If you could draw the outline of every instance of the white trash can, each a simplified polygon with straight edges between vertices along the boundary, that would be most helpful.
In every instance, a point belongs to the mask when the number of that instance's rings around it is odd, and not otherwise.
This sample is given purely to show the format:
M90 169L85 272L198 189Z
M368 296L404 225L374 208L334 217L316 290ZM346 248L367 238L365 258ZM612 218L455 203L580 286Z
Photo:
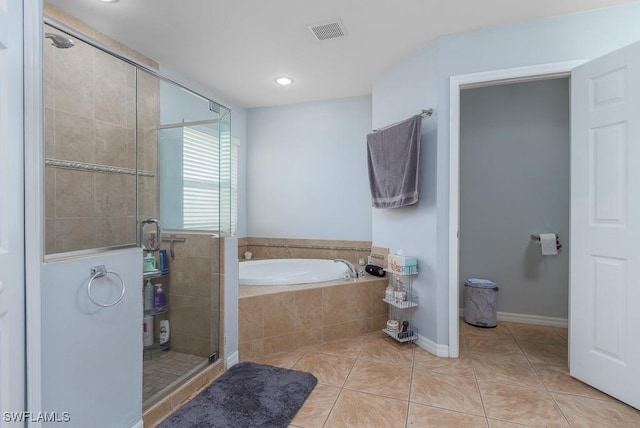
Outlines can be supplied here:
M497 326L497 300L498 288L496 283L487 279L469 278L465 280L464 297L464 319L466 323L476 326L490 328Z

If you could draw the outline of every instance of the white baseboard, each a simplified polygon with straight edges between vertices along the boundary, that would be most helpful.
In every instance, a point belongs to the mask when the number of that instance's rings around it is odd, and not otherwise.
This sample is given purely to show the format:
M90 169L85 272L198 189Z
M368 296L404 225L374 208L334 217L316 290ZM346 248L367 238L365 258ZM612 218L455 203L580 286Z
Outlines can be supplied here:
M566 328L568 327L568 320L565 318L561 318L523 314L517 314L502 312L497 312L497 320L501 321L519 323Z
M537 325L567 328L568 326L568 320L564 318L560 318L525 314L519 314L503 312L497 312L496 315L498 321ZM459 308L459 317L464 317L464 308Z
M136 424L131 427L132 428L143 428L143 421L141 418L141 420L136 423Z
M239 362L239 354L237 350L227 357L225 362L226 364L226 369L228 369Z
M421 335L418 335L418 340L415 342L417 346L439 357L449 357L449 345L438 344L427 338Z

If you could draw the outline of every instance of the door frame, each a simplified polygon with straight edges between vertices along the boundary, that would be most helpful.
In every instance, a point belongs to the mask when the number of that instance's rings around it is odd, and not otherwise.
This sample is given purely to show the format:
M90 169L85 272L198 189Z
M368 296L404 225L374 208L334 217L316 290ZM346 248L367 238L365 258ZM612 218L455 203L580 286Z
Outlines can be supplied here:
M43 94L42 52L43 48L43 0L23 2L24 40L24 139L25 213L25 232L25 274L26 346L26 364L27 410L34 411L47 410L42 408L41 307L41 269L44 251L44 195L43 172L44 159L42 98ZM29 420L28 427L42 427L41 421Z
M459 221L460 173L459 169L460 153L460 90L466 89L557 78L563 78L570 77L572 69L589 60L576 60L504 69L454 76L450 76L450 95L449 180L449 357L457 358L459 353Z

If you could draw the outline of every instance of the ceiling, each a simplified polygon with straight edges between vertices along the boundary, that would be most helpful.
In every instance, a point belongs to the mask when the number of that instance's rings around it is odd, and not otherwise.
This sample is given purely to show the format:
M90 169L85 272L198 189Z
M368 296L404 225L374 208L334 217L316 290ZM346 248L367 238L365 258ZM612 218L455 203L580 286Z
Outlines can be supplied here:
M317 0L226 0L123 0L110 4L95 0L44 0L50 4L84 21L100 31L157 61L164 67L200 84L219 96L221 101L249 108L370 94L373 79L392 65L439 35L479 29L501 24L517 22L633 2L629 0ZM341 18L348 34L344 37L318 41L307 25ZM295 80L291 86L283 87L275 84L275 78L285 75Z

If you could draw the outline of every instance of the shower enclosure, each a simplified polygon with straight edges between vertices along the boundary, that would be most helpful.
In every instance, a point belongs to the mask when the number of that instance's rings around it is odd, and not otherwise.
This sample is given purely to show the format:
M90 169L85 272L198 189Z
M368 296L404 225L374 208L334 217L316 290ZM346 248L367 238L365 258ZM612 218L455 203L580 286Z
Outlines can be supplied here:
M168 256L168 272L144 276L155 285L161 283L167 296L167 307L153 315L155 343L158 339L161 320L169 320L169 346L145 346L140 354L143 364L143 407L148 408L206 366L216 362L220 350L221 288L220 274L222 237L231 230L231 173L230 109L160 76L156 64L72 18L56 11L55 19L45 18L44 68L43 72L45 149L45 261L52 261L95 254L102 251L139 246L138 225L147 218L157 218L162 226L161 236L144 235L143 239L157 239ZM142 284L128 284L128 292L144 293ZM140 339L143 332L140 318Z

